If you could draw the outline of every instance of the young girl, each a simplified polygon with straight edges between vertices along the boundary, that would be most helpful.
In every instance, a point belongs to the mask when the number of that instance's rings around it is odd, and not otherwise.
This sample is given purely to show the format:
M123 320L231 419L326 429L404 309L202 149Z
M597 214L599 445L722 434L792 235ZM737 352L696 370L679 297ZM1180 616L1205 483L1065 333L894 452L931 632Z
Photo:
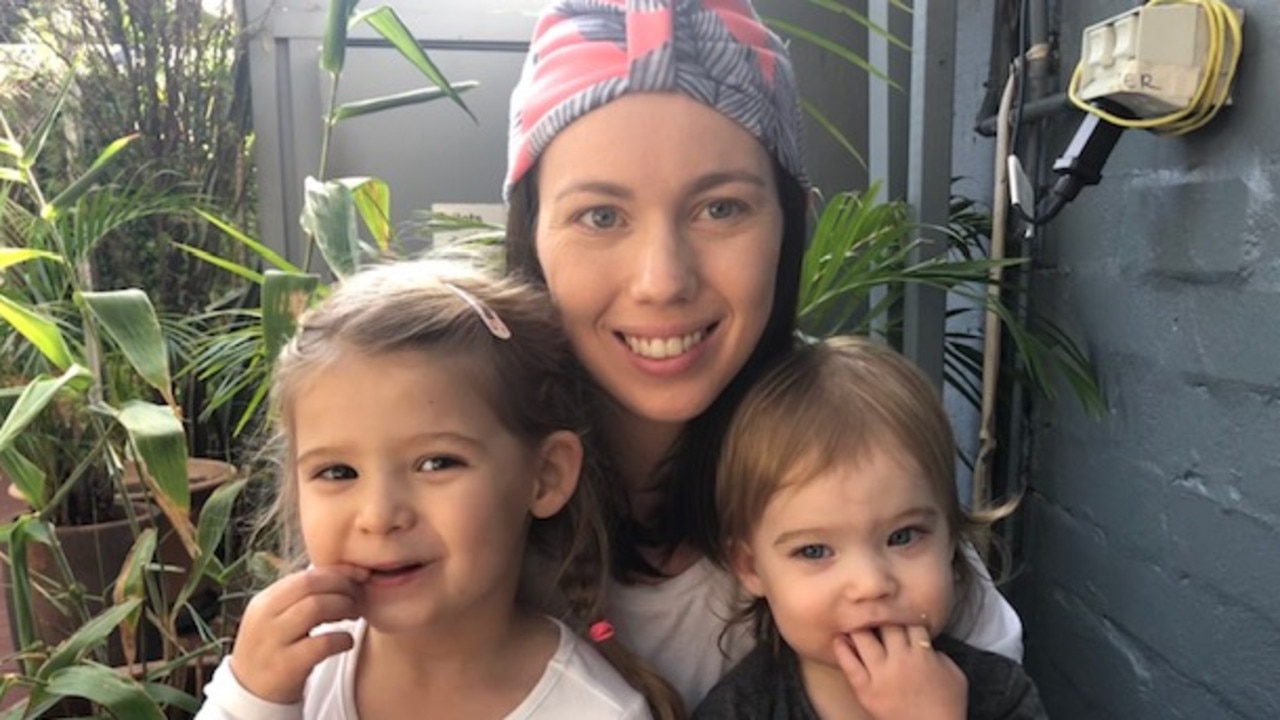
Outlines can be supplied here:
M297 334L279 359L272 389L286 467L274 509L284 555L298 567L251 600L230 656L216 671L199 718L421 718L649 718L647 701L601 654L614 658L636 686L651 692L655 716L674 717L679 705L612 640L612 627L602 619L601 589L607 577L601 508L608 506L593 469L584 463L582 416L590 399L546 294L524 283L480 279L446 266L408 263L367 270L346 281L318 307L303 316ZM515 598L526 545L559 566L558 581L574 621L593 641L589 645L562 622L521 609Z
M694 718L933 720L945 718L1044 718L1036 690L1019 665L1005 657L971 647L945 633L963 631L974 609L976 571L961 545L1007 510L967 515L959 505L954 479L955 447L950 425L935 389L918 369L892 350L864 339L842 338L799 350L751 390L733 420L720 464L716 498L731 568L755 601L743 614L754 623L759 645L709 693Z

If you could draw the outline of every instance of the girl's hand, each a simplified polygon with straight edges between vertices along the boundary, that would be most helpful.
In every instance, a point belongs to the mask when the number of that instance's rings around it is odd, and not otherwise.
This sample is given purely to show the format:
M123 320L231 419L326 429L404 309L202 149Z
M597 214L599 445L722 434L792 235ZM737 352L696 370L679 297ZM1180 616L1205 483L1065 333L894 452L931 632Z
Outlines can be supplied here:
M307 569L282 578L254 597L247 606L237 634L230 663L232 672L241 685L252 694L264 700L282 704L292 704L301 701L306 680L313 667L326 657L351 649L354 642L350 634L339 632L310 635L312 629L323 623L356 618L361 584L367 579L367 570L346 566L330 566Z
M921 626L884 626L879 629L879 637L871 630L856 632L836 640L834 649L837 661L863 707L877 720L965 720L967 704L967 679L946 654L933 650L928 629Z

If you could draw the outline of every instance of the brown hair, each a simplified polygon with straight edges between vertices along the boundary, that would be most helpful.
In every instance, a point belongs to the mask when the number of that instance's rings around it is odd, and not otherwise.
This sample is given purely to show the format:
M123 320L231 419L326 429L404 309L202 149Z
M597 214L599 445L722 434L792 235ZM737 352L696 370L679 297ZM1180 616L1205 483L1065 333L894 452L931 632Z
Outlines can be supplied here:
M992 523L1012 512L1012 505L968 512L960 505L955 482L956 447L952 428L936 387L914 364L892 349L862 337L839 337L798 350L757 385L744 400L734 418L721 458L715 496L726 550L750 539L771 499L783 487L806 482L841 463L864 460L874 448L888 446L915 462L931 484L956 547L952 562L958 600L948 627L963 633L972 618L969 603L977 584L977 571L963 553L961 541L981 541ZM776 640L766 602L760 598L743 611L741 619L752 622L760 640Z
M593 435L587 431L588 411L598 395L576 362L551 301L540 287L513 279L491 279L462 264L420 261L374 266L346 279L322 302L301 317L296 334L277 360L272 384L272 403L284 453L282 465L289 468L290 404L309 375L344 354L374 355L403 352L444 353L465 357L474 381L505 428L532 448L556 431L569 430L581 436L586 450L582 474L574 494L562 510L551 518L531 520L528 547L554 565L556 584L569 604L568 622L580 633L603 617L605 586L609 577L608 526L610 516L620 514L621 490L603 482L602 454L593 451ZM658 718L681 718L683 709L677 692L612 639L594 645L649 702ZM286 472L268 516L279 526L279 551L294 568L306 561L299 528L297 486ZM510 340L496 338L464 293L488 307L510 331Z
M637 543L667 550L686 542L706 556L722 561L719 526L715 506L716 464L728 425L744 393L771 367L795 348L795 319L799 295L801 269L807 235L808 195L804 186L773 157L773 170L784 222L780 257L776 272L773 304L763 334L743 367L709 407L686 424L657 471L664 496L652 524L641 526L628 512L610 529L615 572L620 581L633 580L635 574L658 574L639 554ZM505 248L507 272L545 285L545 278L537 257L536 232L538 212L537 165L513 186L510 197Z

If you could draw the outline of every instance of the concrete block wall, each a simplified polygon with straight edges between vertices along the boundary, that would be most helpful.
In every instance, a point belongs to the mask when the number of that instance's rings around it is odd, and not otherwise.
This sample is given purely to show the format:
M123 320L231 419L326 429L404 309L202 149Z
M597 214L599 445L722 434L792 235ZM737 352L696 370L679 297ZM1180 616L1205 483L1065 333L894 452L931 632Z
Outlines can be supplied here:
M1195 135L1174 139L1131 130L1122 137L1098 187L1088 188L1049 228L1035 252L1032 305L1071 329L1097 362L1113 410L1102 420L1085 417L1066 393L1056 402L1036 402L1022 542L1023 566L1010 591L1027 627L1027 664L1054 719L1280 719L1280 123L1280 94L1275 91L1280 59L1280 6L1270 0L1236 0L1246 11L1246 47L1234 107ZM1051 4L1062 42L1065 78L1077 58L1081 29L1135 5L1118 0L1065 0ZM959 64L985 62L988 53L991 3L962 0L977 16L961 11ZM991 143L958 128L955 175L989 179ZM1076 121L1056 120L1051 155L1062 150ZM976 75L957 89L957 104L982 92Z

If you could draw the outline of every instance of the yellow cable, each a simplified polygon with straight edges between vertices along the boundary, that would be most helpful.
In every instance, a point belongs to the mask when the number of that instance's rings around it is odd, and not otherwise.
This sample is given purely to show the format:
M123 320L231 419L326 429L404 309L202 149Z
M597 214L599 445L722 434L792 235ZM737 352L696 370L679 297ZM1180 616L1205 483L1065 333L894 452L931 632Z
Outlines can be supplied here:
M1096 107L1080 97L1078 93L1080 80L1083 74L1084 58L1078 63L1068 85L1068 97L1075 106L1120 127L1151 130L1162 134L1179 135L1198 129L1210 121L1227 101L1240 56L1242 45L1242 33L1240 21L1234 10L1221 0L1149 0L1145 6L1177 4L1190 4L1200 6L1205 12L1209 27L1209 42L1207 62L1189 107L1159 117L1144 119L1124 118ZM1226 42L1228 32L1230 36L1230 44Z

